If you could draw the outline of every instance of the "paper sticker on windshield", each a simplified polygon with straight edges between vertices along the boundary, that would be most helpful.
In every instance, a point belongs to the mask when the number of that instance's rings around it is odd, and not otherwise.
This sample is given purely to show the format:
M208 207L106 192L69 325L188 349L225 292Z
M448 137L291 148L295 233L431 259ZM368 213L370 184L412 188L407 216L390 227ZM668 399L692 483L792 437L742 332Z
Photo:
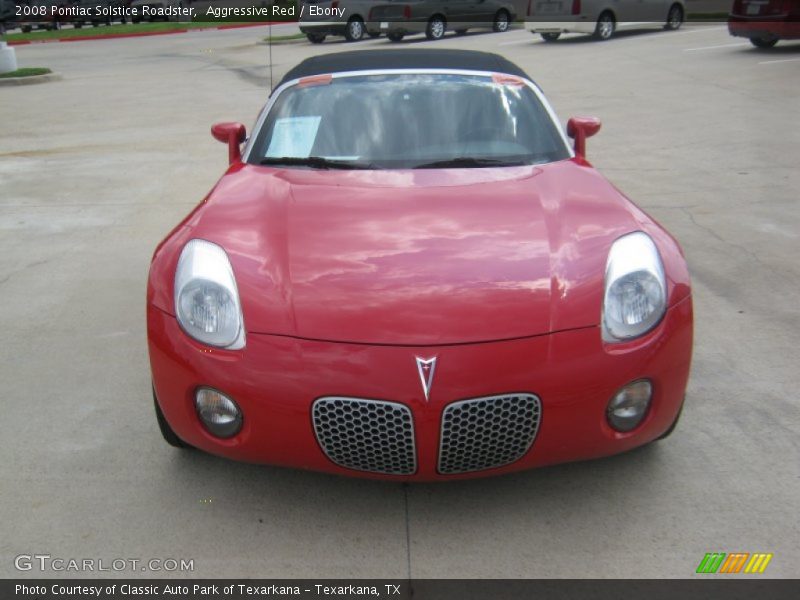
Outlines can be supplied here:
M320 115L307 117L294 117L278 119L274 125L271 140L266 153L266 158L283 157L304 158L309 157L314 144L321 119Z

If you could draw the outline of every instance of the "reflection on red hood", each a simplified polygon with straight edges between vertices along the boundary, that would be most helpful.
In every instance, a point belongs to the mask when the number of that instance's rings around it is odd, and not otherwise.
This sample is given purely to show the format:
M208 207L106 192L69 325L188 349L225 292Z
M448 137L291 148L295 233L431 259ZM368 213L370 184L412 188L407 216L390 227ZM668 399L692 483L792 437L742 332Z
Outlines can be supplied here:
M430 345L487 341L536 335L559 330L598 325L600 317L604 271L608 250L613 240L629 231L656 226L591 167L567 161L537 167L388 171L327 171L238 165L231 168L176 238L181 247L189 238L203 238L220 244L229 254L237 280L248 332L288 335L314 339L379 344ZM670 243L665 233L656 243Z

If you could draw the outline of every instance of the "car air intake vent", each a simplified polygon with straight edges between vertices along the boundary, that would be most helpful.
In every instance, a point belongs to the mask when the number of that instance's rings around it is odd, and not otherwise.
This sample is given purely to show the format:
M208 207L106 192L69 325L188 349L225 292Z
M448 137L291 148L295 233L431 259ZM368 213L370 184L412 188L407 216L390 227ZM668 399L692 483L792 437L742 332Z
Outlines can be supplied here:
M499 467L516 461L527 452L536 437L541 417L541 406L539 398L530 394L510 394L459 401L446 406L442 419L438 469L441 474L456 474Z
M401 475L413 474L416 470L416 454L413 422L410 409L402 404L390 402L337 397L327 397L316 400L311 409L315 434L322 449L329 459L340 466L361 471Z

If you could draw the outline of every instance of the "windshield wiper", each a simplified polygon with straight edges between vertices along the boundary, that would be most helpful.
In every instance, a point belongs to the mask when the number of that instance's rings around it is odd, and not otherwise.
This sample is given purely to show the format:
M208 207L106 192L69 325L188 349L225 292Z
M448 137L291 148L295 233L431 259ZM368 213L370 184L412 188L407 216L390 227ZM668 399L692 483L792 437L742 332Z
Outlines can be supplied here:
M485 158L467 157L457 157L450 159L418 164L414 168L420 169L431 168L429 169L440 168L470 168L491 167L514 166L519 166L527 164L519 160L509 160Z
M289 166L306 166L318 169L377 169L378 167L370 163L355 161L330 159L318 156L300 157L293 157L285 156L283 157L266 157L260 161L260 165Z

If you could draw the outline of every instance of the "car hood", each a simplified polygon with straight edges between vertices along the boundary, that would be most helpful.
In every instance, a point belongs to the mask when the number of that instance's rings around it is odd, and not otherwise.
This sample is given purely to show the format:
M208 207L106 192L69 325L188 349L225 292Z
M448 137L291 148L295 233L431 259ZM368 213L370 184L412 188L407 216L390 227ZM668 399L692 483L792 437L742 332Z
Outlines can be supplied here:
M637 209L591 167L572 160L547 165L484 169L381 171L328 171L237 165L229 170L202 205L186 222L183 238L204 238L222 245L230 257L237 280L247 331L353 343L412 345L454 344L516 338L599 325L605 264L612 240L639 227Z

